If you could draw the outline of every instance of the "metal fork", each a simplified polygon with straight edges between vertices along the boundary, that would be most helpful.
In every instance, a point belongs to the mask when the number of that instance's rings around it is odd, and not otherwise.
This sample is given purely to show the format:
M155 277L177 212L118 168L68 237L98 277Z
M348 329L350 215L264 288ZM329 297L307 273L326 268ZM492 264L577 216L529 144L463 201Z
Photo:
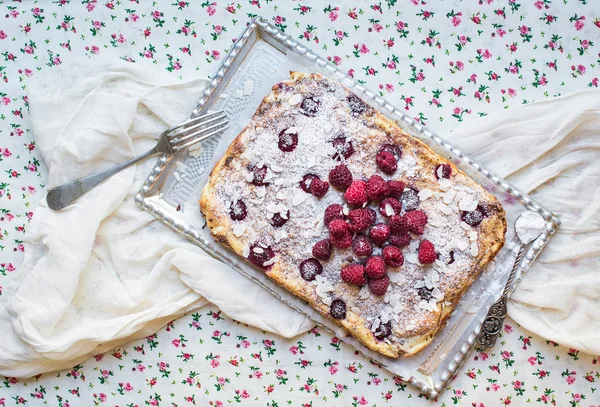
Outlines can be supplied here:
M189 147L216 134L229 127L228 120L222 110L192 118L177 126L163 132L154 148L139 156L101 172L78 179L54 188L49 191L46 198L48 206L54 210L60 210L70 205L87 192L118 172L137 162L157 153L171 154Z

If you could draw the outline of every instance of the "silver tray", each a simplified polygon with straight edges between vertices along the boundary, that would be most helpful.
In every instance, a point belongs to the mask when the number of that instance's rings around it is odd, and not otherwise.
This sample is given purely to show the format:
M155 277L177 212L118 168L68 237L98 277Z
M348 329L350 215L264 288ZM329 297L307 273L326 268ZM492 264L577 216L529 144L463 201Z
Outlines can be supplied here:
M186 151L160 159L145 182L135 200L138 205L211 254L269 291L279 299L333 332L340 338L393 373L402 377L428 396L434 398L442 391L461 365L474 345L481 324L491 304L501 293L515 258L518 246L513 227L516 216L528 210L538 212L547 221L545 232L528 246L518 271L520 277L527 271L559 226L558 218L524 193L472 160L461 151L413 120L387 101L357 82L330 63L259 17L251 22L239 38L203 93L191 116L219 109L225 110L229 117L231 127L220 135L203 142L202 149L192 154ZM289 78L289 70L320 73L345 85L386 116L395 121L409 134L422 140L440 155L450 158L456 165L500 199L507 212L508 230L504 247L466 292L444 327L427 348L412 357L396 359L385 357L367 348L337 325L317 312L304 301L280 287L258 269L253 267L213 240L200 213L197 202L211 169L237 135L247 124L258 106L273 84Z

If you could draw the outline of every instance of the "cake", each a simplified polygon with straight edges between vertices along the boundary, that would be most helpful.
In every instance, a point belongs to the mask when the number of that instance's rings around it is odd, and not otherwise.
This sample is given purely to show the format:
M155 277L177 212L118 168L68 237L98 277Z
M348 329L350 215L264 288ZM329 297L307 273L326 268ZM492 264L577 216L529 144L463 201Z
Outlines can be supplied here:
M425 143L410 135L342 85L321 75L291 72L290 79L275 85L259 106L249 123L233 141L213 169L198 202L214 239L257 267L282 287L303 299L321 313L339 324L369 348L392 358L413 355L427 346L442 327L464 292L503 246L506 229L505 213L499 201L451 162L431 150Z

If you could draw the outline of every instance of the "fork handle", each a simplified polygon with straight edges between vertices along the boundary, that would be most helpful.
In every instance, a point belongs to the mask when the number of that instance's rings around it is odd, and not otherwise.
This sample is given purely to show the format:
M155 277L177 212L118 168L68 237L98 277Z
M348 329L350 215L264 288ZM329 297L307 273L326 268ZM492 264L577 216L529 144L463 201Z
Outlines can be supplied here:
M145 153L132 159L103 171L81 178L51 189L47 194L46 201L49 207L54 210L60 210L70 205L86 193L118 172L158 152L159 152L155 147Z

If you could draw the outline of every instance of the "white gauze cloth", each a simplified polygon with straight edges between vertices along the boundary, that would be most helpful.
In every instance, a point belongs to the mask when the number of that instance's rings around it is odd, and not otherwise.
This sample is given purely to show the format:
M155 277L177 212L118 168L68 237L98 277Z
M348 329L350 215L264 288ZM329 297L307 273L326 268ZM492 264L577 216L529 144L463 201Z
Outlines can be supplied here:
M0 308L0 329L7 339L0 342L0 375L25 376L68 367L94 354L108 350L130 340L151 334L171 319L210 300L232 318L287 337L306 331L312 323L227 267L213 259L135 206L133 199L154 161L150 160L117 175L64 211L52 213L43 202L35 213L27 235L26 262L9 286ZM599 196L600 146L597 135L600 124L600 92L589 91L517 108L478 120L448 137L479 161L532 194L560 216L564 224L514 294L509 309L510 315L526 328L552 340L596 354L600 353L600 305L598 263L600 208L593 198ZM156 134L186 118L205 82L201 80L165 82L161 73L135 64L116 63L91 70L76 69L43 71L29 88L33 128L40 149L50 168L49 188L128 159L152 147Z
M70 367L95 354L107 351L131 340L151 335L175 317L210 302L234 319L286 337L292 337L309 329L315 324L233 270L208 255L135 205L133 198L156 162L157 156L121 172L85 195L71 206L59 212L51 211L43 200L38 207L25 237L25 262L0 298L0 375L23 377ZM105 66L74 66L42 70L28 86L32 124L37 144L49 168L48 189L125 161L152 148L160 132L185 120L192 110L207 81L203 79L181 81L170 79L157 68L118 61Z

